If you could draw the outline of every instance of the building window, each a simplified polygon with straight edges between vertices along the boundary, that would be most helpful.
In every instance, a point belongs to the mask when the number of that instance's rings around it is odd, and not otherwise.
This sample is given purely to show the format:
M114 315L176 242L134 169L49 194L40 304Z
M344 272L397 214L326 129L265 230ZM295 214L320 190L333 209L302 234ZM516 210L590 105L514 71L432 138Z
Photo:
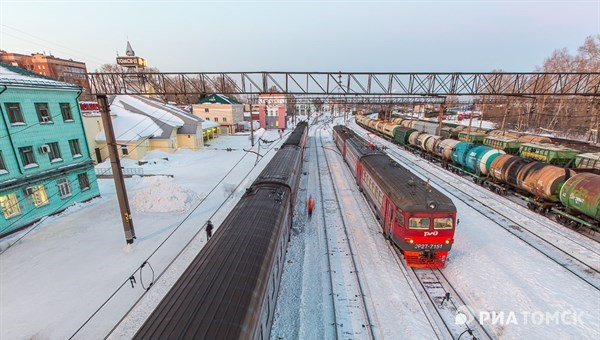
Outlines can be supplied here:
M218 122L218 117L215 117L214 120L216 122Z
M49 156L49 158L51 162L58 161L62 161L61 155L58 143L56 142L52 143L49 143L48 145L50 149Z
M0 150L0 174L8 173L6 166L3 159L2 150Z
M63 119L63 121L68 122L72 122L73 120L70 104L68 103L60 103L60 107Z
M222 120L223 122L227 122L227 121L226 117L223 117Z
M35 106L38 117L40 123L48 123L52 122L52 118L50 114L49 108L47 103L35 103Z
M81 152L78 139L72 139L74 140L69 140L69 144L71 152L71 153L74 158L81 157Z
M8 114L10 123L13 124L25 123L21 110L20 105L19 103L5 103L5 107Z
M78 175L78 180L81 192L82 191L84 191L90 189L90 185L88 177L86 173L83 173Z
M208 117L205 118L207 119L205 120L210 121L210 118Z
M44 185L41 185L37 186L28 188L28 191L30 191L35 207L37 207L48 204L48 197L45 190Z
M33 167L37 165L33 151L33 147L31 146L27 146L29 147L25 147L19 148L19 151L23 165L25 168L29 168Z
M122 155L128 155L128 150L127 145L120 145L122 153Z
M66 177L57 181L57 186L59 191L59 195L62 199L63 198L71 196L72 193L70 188L69 181Z
M20 206L16 194L12 193L4 196L0 196L0 205L2 209L3 214L6 219L17 215L21 213Z
M209 108L205 108L204 111L205 113L209 113Z

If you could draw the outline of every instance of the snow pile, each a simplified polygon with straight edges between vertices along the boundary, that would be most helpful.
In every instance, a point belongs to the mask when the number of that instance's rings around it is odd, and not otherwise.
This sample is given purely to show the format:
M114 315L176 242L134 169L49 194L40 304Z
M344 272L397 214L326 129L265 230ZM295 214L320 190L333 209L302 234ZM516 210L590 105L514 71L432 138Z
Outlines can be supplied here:
M157 176L143 179L144 185L144 189L136 193L131 201L132 207L138 212L154 212L158 213L175 212L183 212L187 210L193 202L197 201L199 197L193 192L185 190L174 183L172 178Z

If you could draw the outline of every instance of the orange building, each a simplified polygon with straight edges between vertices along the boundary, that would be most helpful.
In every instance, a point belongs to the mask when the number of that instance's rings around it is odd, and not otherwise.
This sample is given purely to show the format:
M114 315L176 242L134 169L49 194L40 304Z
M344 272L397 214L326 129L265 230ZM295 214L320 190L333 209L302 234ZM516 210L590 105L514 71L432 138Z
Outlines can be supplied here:
M86 75L87 71L85 63L72 60L57 58L52 55L48 55L40 53L34 53L30 55L26 55L15 53L11 53L2 50L0 53L0 60L7 64L25 69L51 78L83 87L89 94L89 86Z

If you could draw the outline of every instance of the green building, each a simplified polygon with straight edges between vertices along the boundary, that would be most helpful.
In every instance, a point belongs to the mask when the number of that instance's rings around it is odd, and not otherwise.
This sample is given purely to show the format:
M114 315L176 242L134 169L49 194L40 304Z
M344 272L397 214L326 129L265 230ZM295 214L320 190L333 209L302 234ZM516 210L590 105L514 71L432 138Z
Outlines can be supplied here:
M0 140L0 237L4 236L26 227L46 216L58 213L76 202L86 201L99 195L93 164L88 149L81 115L77 99L81 92L81 88L75 85L61 82L9 65L0 63Z

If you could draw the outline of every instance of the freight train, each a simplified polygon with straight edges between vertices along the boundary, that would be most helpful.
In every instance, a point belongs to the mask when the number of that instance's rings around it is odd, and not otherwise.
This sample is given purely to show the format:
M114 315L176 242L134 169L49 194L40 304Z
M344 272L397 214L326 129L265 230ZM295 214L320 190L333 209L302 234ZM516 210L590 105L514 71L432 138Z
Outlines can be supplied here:
M440 192L380 151L372 148L361 138L352 131L343 126L335 126L333 130L334 141L352 172L359 188L372 206L383 230L383 234L401 250L408 266L424 268L443 268L453 243L457 221L456 216L456 208L451 200Z
M291 225L298 185L301 174L303 152L307 137L307 123L300 123L218 228L214 235L207 243L135 335L135 339L264 339L269 338Z
M583 151L559 145L555 145L550 137L523 134L498 130L491 130L448 123L443 123L440 133L439 123L403 117L393 117L389 123L378 120L372 120L365 116L356 115L357 122L368 123L369 128L378 129L383 124L388 126L383 126L384 132L393 139L397 128L402 128L404 134L409 134L415 132L422 132L432 135L436 135L443 139L451 139L485 145L500 149L510 154L518 155L524 158L541 161L551 164L573 168L577 168L577 172L592 172L600 174L600 154L597 147L581 142L577 144L581 147L595 150L593 151Z
M388 123L371 119L365 116L356 116L355 120L361 126L430 159L439 161L443 167L458 173L471 175L474 181L502 194L509 189L525 200L529 208L544 214L553 211L557 221L573 227L585 226L593 230L600 230L600 175L590 172L600 165L595 154L575 154L571 156L581 158L578 164L585 164L575 169L569 169L564 166L570 162L564 160L569 152L559 147L542 143L523 143L519 145L517 154L525 156L523 157L508 153L501 148L443 137L393 123ZM492 133L491 140L497 140ZM528 142L534 138L526 138Z

